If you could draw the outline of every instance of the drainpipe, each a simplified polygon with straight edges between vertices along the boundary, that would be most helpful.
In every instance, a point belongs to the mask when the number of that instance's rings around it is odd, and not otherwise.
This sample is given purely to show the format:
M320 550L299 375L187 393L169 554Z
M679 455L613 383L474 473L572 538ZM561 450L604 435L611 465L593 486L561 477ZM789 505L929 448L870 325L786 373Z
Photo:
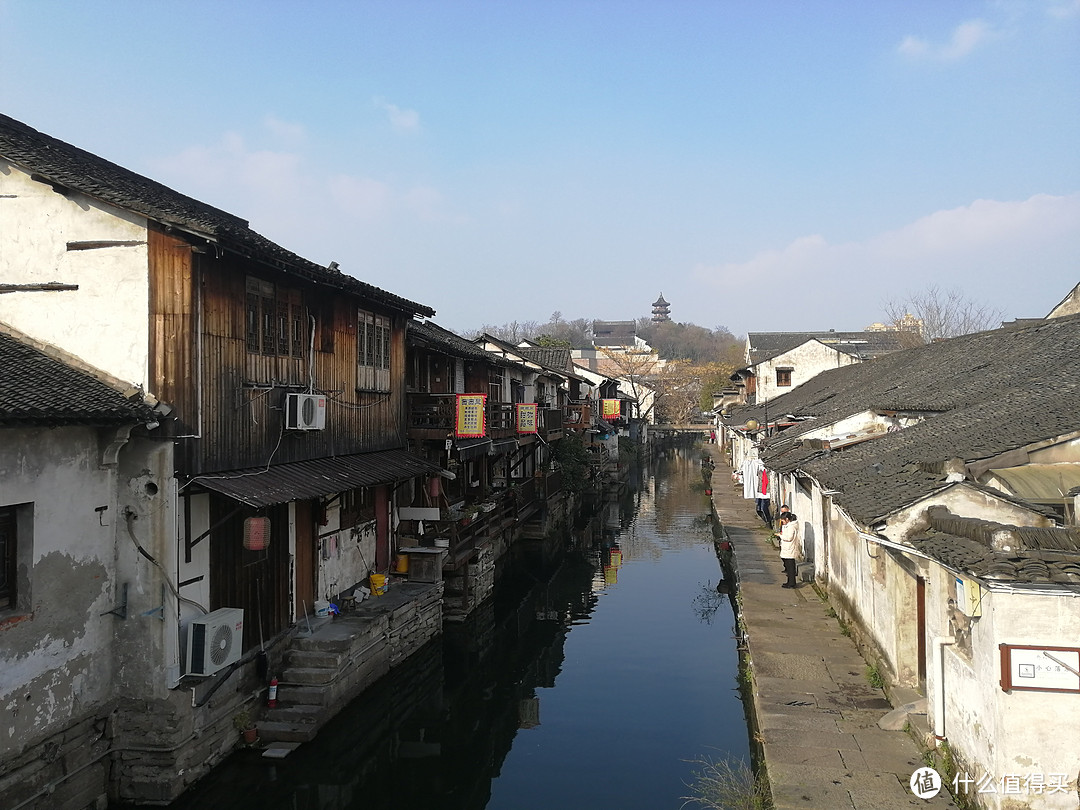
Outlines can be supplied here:
M934 739L940 743L946 739L944 732L945 720L945 670L944 647L955 644L957 639L953 636L946 636L933 638L933 646L937 661L937 672L939 681L935 696L934 717Z

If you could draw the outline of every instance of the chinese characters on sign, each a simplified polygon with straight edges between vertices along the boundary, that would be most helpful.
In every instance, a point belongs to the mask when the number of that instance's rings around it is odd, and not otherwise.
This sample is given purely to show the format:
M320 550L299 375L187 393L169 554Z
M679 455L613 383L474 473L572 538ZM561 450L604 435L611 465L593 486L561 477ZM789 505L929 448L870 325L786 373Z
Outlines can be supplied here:
M975 778L966 773L954 775L952 782L954 793L962 793L966 795L971 793L1011 795L1050 794L1066 794L1070 792L1070 781L1067 774L1009 774L996 779L987 773Z
M1080 692L1080 648L1013 645L1001 644L999 648L1001 655L1001 687L1003 691L1018 690L1068 692Z
M486 436L485 406L486 394L458 394L457 399L455 426L455 435L460 438L477 438Z
M958 772L951 780L952 790L954 796L975 794L1023 795L1062 794L1070 794L1072 785L1067 774L1051 773L1008 774L996 779L989 774L973 777L966 772L962 774ZM932 768L926 767L916 770L912 775L909 784L912 793L919 798L930 799L937 795L943 786L940 774Z
M604 420L618 419L621 415L621 401L617 399L603 399L601 402L602 408L601 415Z
M537 407L535 403L518 403L516 406L516 416L517 432L520 434L534 434L538 432Z

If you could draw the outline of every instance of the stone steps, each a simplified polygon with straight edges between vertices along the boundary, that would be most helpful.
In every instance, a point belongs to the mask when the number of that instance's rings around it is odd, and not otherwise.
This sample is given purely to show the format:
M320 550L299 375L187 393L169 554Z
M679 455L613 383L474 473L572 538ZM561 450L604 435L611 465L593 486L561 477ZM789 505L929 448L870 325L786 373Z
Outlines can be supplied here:
M293 723L317 723L325 713L324 707L318 704L307 703L294 705L280 706L266 711L264 719L270 722Z
M262 744L307 742L352 699L388 672L394 666L439 633L442 628L442 587L400 587L400 591L365 606L363 614L312 622L309 635L296 635L284 657L285 667L279 675L278 706L267 711L257 727Z
M269 721L263 721L258 724L259 739L262 743L285 742L307 742L315 738L320 726L318 723L300 723Z
M302 686L289 684L280 684L278 692L279 701L286 705L326 705L326 698L329 690L325 687Z
M335 677L337 670L323 667L287 667L282 674L282 680L294 685L317 685L330 683Z
M286 655L287 666L305 668L327 668L338 669L344 657L342 653L317 649L292 649Z

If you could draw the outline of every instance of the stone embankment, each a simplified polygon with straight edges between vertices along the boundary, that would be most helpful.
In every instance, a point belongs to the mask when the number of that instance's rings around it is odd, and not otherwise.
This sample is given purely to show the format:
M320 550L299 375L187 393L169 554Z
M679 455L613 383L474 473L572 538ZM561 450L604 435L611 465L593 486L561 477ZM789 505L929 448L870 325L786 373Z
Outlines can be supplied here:
M745 634L756 745L761 754L776 810L791 808L841 808L857 810L955 806L946 791L929 801L915 797L908 786L913 772L924 765L920 749L904 730L886 731L878 723L893 708L882 689L870 685L867 666L852 639L846 636L827 602L812 583L801 581L796 589L783 589L783 568L769 531L755 513L754 501L743 499L742 490L731 485L730 469L715 445L706 445L715 462L712 491L713 506L734 549L742 629ZM892 690L893 700L902 705L919 697L914 693Z

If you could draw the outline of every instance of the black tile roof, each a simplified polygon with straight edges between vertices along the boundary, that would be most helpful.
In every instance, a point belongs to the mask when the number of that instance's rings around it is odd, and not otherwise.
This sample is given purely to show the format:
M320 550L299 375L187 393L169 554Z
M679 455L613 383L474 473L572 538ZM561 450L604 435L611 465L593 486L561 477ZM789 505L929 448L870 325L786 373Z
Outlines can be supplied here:
M480 340L494 344L504 351L518 356L528 361L542 366L548 371L563 375L576 376L571 372L556 366L549 365L539 358L549 351L564 351L562 350L552 350L540 347L521 347L487 334L483 334ZM569 358L569 349L565 349L566 357Z
M209 239L229 251L315 283L351 293L408 314L433 315L434 310L298 256L250 229L247 221L195 199L79 148L42 133L6 115L0 114L0 155L57 189L70 189L144 216L151 220Z
M1037 555L996 552L975 540L946 533L931 531L912 541L912 546L917 550L940 561L952 569L970 574L981 579L1020 583L1054 583L1072 585L1080 585L1080 554L1073 554L1068 558L1044 560Z
M749 345L749 362L753 365L767 360L791 350L812 340L816 340L846 354L865 359L876 357L911 346L912 334L898 331L830 332L776 332L748 333L747 338Z
M767 405L770 423L786 413L805 419L770 439L764 455L765 464L780 470L804 469L826 488L838 491L835 500L853 517L868 524L945 487L944 462L956 458L971 463L1080 429L1080 315L1044 321L1028 327L979 333L890 354L869 362L827 371ZM926 417L921 423L836 452L793 453L802 434L865 411L897 411ZM751 417L763 421L763 405L733 411L730 423L741 424Z
M481 360L495 364L500 364L505 359L486 351L475 343L460 336L432 322L411 320L407 325L408 340L423 342L438 348L449 355L468 359Z
M551 369L573 374L570 348L534 347L518 347L518 351L525 357L530 360Z
M951 568L983 579L1019 583L1053 583L1071 585L1080 584L1080 530L1069 528L1020 527L952 515L942 507L933 507L928 512L930 528L912 540L912 546L919 551L942 562Z
M0 427L81 425L106 426L146 423L154 421L154 412L140 401L130 400L119 391L92 375L53 358L4 331L0 331Z
M295 500L303 500L330 495L349 489L401 481L440 472L439 466L401 449L391 449L366 453L313 459L261 468L237 470L225 473L194 477L193 482L253 507L259 508Z

